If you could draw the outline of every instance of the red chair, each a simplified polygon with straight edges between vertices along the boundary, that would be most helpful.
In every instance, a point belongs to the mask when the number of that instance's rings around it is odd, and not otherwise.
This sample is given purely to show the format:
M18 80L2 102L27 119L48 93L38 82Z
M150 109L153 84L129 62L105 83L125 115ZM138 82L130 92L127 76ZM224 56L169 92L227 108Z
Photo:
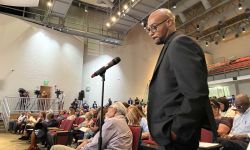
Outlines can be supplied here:
M86 119L84 118L79 117L75 118L75 120L73 124L78 125L84 121Z
M141 137L141 133L142 131L140 126L130 126L132 125L129 126L131 131L133 135L132 150L138 150L139 146L139 144Z
M212 143L213 141L213 136L212 131L208 130L202 128L201 131L200 143L201 142L205 142Z
M49 149L52 145L58 144L65 145L70 145L72 142L73 136L71 131L73 124L74 120L63 120L59 128L49 128L49 130L47 136L48 145Z

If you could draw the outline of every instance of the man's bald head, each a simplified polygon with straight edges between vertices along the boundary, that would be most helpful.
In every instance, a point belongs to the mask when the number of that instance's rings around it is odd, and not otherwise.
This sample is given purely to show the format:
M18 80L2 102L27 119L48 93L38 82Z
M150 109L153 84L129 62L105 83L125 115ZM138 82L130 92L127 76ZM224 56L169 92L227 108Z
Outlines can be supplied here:
M147 28L147 32L148 30L149 34L155 42L157 44L164 44L167 38L171 33L176 31L175 24L175 15L168 9L161 8L151 13L148 19Z
M175 22L175 16L170 10L165 8L160 8L162 9L158 9L153 12L150 14L149 19L154 18L164 19L169 18L173 21Z
M240 113L243 113L249 108L250 104L249 97L245 94L240 94L236 96L235 101L235 105L237 109Z

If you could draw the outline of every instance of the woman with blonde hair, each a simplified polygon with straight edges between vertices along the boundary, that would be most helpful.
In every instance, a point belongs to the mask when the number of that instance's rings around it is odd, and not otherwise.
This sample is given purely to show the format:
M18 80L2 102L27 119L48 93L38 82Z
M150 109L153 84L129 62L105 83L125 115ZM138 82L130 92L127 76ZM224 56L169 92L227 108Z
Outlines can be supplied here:
M132 106L129 106L127 110L127 114L126 116L128 120L128 125L136 125L141 126L142 130L142 134L141 139L148 139L150 135L148 127L147 119L146 118L142 111L140 111L136 106L130 105Z

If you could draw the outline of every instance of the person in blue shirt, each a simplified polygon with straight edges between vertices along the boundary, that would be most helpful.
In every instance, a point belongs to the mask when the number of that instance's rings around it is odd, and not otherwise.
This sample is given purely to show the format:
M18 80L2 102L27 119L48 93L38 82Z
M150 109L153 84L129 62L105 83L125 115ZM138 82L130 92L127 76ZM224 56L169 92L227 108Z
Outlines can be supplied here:
M96 109L98 107L96 102L95 100L92 106L92 108Z
M250 140L250 103L249 98L247 95L243 94L240 94L236 96L235 103L236 111L240 112L234 117L233 124L231 131L228 135L223 136L221 140L220 138L219 141L223 147L223 149L221 150L246 150Z
M133 105L133 100L130 98L129 97L128 103L129 105Z

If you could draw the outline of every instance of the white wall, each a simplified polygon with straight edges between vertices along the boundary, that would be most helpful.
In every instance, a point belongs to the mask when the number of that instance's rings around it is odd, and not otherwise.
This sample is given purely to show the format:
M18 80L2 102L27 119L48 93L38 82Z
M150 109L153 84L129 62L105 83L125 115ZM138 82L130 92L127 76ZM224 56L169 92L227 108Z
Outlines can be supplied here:
M30 92L30 96L34 96L33 92L38 86L42 85L44 80L49 80L49 86L52 86L54 91L54 86L57 85L59 89L65 91L66 101L66 105L70 103L74 98L78 96L78 92L81 90L83 62L83 43L71 36L40 26L20 20L15 18L0 14L0 87L0 97L7 96L18 96L17 88L24 88ZM14 68L14 71L9 71ZM55 97L54 93L51 94Z
M229 58L233 56L237 57L236 58L244 56L249 56L250 54L250 49L249 44L250 40L250 36L249 31L248 33L242 34L241 34L239 38L235 38L227 40L221 42L217 45L213 44L209 44L209 46L204 49L209 52L213 55L214 59L215 62L219 60L218 58L225 57L225 58Z
M156 46L140 25L138 25L129 32L126 38L123 46L112 46L104 44L100 44L99 54L94 56L93 55L85 54L84 73L84 79L83 83L85 88L90 87L91 88L90 92L86 92L86 101L89 101L91 104L95 99L99 105L100 104L101 96L101 77L96 77L92 79L90 77L92 73L107 63L115 57L120 57L121 61L118 65L113 67L108 70L106 74L105 91L105 100L104 104L106 104L108 98L115 100L127 101L130 97L134 99L136 97L145 99L147 96L147 85L151 77L160 51L162 46Z

